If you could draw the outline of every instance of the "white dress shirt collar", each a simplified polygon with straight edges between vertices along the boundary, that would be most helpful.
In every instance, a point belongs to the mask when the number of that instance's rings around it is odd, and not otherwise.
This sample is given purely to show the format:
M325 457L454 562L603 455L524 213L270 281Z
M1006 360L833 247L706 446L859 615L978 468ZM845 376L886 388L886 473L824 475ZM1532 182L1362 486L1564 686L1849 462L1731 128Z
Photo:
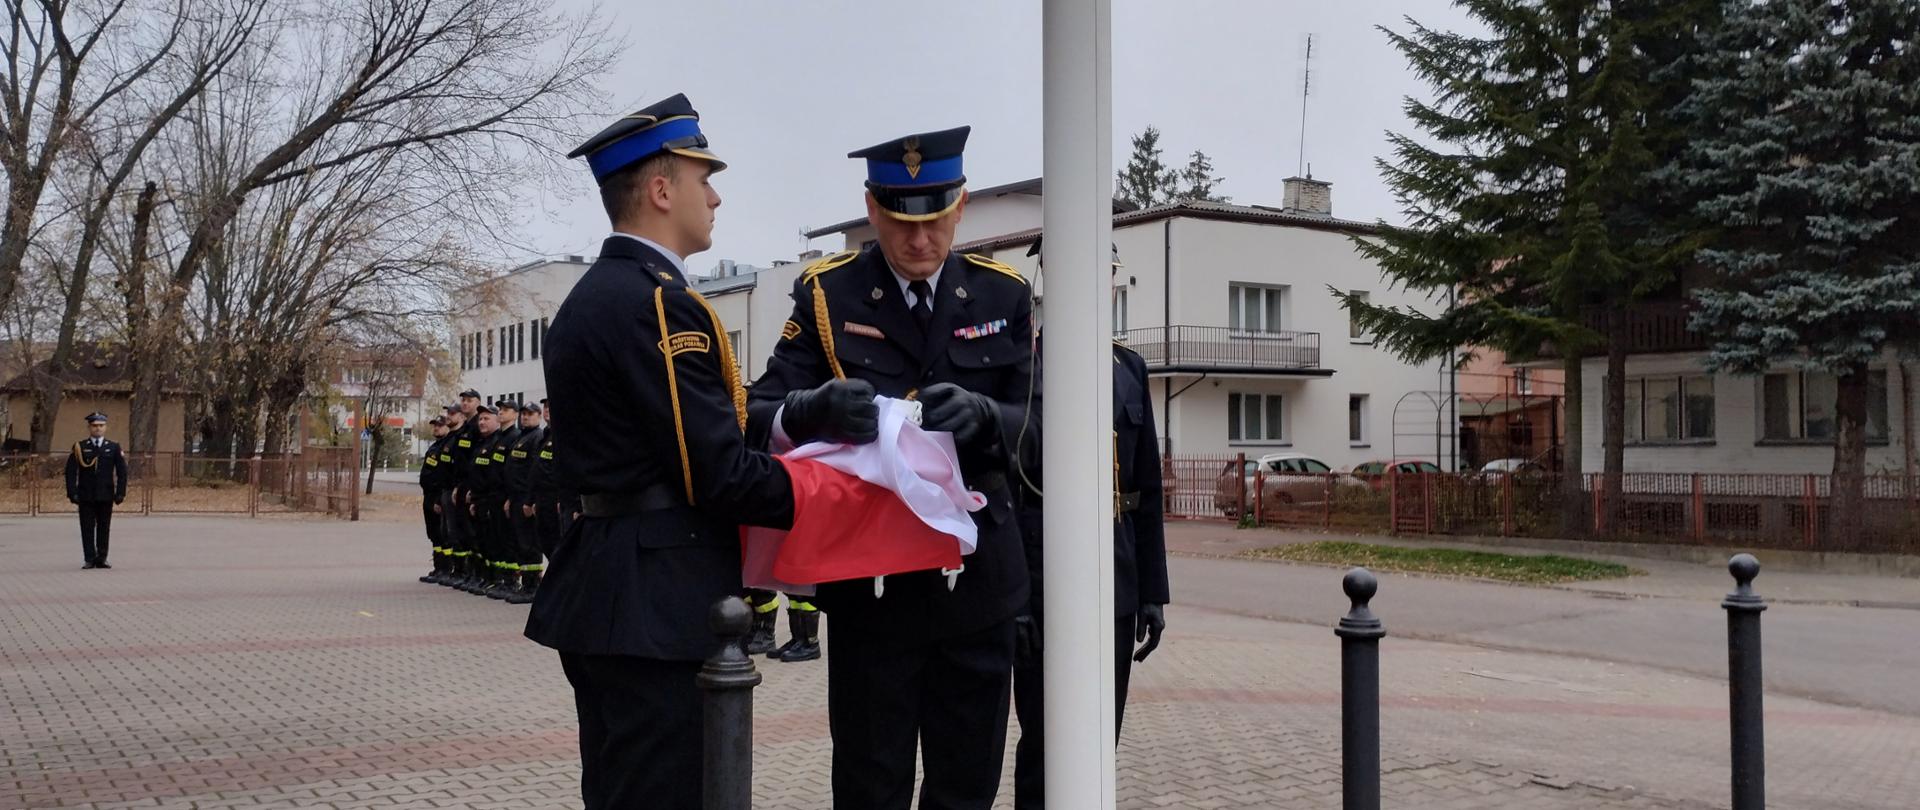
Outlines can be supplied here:
M667 258L679 272L683 279L687 278L688 274L684 259L672 251L652 240L636 235L616 231L610 234L614 237L621 237L634 240L655 250Z

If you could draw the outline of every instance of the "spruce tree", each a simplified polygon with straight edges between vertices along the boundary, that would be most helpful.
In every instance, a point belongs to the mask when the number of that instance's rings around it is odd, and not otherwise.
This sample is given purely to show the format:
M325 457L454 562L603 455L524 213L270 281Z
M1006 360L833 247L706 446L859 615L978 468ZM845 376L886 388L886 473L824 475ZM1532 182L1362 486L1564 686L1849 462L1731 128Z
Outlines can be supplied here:
M1179 175L1165 166L1159 144L1160 132L1150 125L1143 132L1132 137L1132 154L1124 168L1117 173L1115 194L1120 198L1143 208L1172 201Z
M1710 33L1694 91L1679 109L1691 128L1690 145L1663 175L1693 202L1692 212L1713 231L1697 260L1714 275L1713 289L1698 291L1693 327L1711 337L1710 368L1752 374L1783 367L1833 374L1838 382L1829 536L1844 545L1861 538L1870 371L1920 330L1920 51L1915 48L1920 6L1911 0L1727 0L1723 22Z
M1216 175L1210 157L1200 150L1195 150L1190 156L1188 164L1179 172L1180 187L1175 196L1178 200L1189 201L1230 202L1230 197L1218 193L1217 188L1225 179Z
M1625 325L1625 304L1665 287L1673 277L1674 251L1648 237L1652 218L1637 203L1649 195L1649 175L1666 121L1646 104L1654 66L1637 41L1663 32L1612 6L1576 0L1462 0L1457 3L1488 31L1484 36L1437 31L1408 18L1406 35L1382 29L1432 91L1432 101L1408 98L1402 106L1422 136L1389 133L1394 155L1375 161L1403 207L1406 225L1381 224L1381 235L1355 240L1360 250L1379 264L1391 284L1435 293L1435 303L1423 309L1379 306L1333 289L1353 316L1384 348L1409 361L1430 361L1466 347L1490 347L1524 362L1551 345L1565 368L1566 472L1581 473L1584 437L1581 357ZM1621 442L1624 380L1613 373L1604 440L1611 450ZM1577 484L1564 489L1567 529L1577 528L1586 503ZM1618 451L1606 453L1604 487L1618 493L1623 459Z

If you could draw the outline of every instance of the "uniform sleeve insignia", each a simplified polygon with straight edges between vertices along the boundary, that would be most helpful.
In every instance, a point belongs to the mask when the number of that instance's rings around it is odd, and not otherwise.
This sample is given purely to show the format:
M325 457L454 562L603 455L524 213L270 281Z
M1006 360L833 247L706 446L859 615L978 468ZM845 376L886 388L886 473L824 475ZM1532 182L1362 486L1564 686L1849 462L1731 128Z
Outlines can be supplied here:
M1027 282L1023 275L1010 266L987 257L976 254L962 254L968 262L1012 278L1024 284Z
M807 282L826 272L849 263L859 256L859 251L844 251L821 258L807 267L802 273L800 281Z
M691 331L671 334L659 344L661 351L668 356L675 356L692 352L707 353L710 349L710 337L704 333Z
M782 340L790 340L801 334L802 330L801 325L792 320L787 320L783 326L782 331Z

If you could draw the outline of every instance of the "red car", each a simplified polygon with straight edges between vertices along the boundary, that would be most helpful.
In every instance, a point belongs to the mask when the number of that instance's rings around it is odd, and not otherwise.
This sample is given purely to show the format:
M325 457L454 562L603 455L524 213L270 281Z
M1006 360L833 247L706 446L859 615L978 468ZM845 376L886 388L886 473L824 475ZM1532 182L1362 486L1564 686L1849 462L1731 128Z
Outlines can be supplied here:
M1355 466L1350 473L1354 478L1363 482L1375 489L1386 489L1389 472L1405 475L1442 473L1442 469L1432 462L1414 459L1385 461L1370 461Z

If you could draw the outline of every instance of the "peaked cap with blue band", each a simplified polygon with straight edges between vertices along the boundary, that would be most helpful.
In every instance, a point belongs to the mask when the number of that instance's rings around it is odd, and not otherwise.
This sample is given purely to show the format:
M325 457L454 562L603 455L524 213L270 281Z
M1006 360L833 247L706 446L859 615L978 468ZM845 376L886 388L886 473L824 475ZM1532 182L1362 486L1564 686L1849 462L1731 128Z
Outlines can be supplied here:
M866 159L868 171L866 186L890 217L905 221L927 221L944 216L958 204L964 193L965 178L962 165L962 155L971 127L963 126L946 130L905 136L849 153L848 158Z
M102 412L96 411L88 414L84 419L88 424L101 423L108 423L108 417Z
M568 154L569 159L586 156L597 184L603 184L609 176L654 156L666 152L710 162L717 173L727 165L707 149L708 141L699 128L699 116L684 94L677 94L624 117L603 130Z

